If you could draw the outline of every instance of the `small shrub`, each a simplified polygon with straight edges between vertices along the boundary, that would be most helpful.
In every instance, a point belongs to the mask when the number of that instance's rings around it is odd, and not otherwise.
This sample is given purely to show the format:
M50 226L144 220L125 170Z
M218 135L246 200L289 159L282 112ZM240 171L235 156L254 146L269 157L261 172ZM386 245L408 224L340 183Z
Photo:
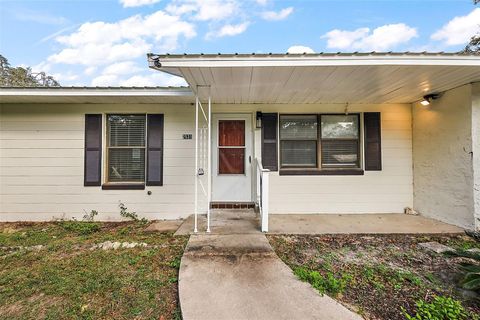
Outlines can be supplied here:
M346 286L351 279L351 276L343 274L341 277L337 277L331 272L326 272L326 275L324 276L317 271L309 270L303 267L298 267L294 269L294 274L301 280L309 283L322 294L327 293L332 296L335 297L344 292Z
M93 222L75 221L60 221L59 224L62 227L66 230L80 235L89 235L96 232L100 231L101 227L102 226L98 223Z
M119 205L120 211L120 215L125 218L129 219L136 222L140 222L144 224L148 223L148 219L144 218L139 219L138 214L137 216L136 212L129 212L127 207L126 207L124 203L120 202Z
M416 313L413 315L408 314L403 307L402 311L407 320L463 320L470 319L468 314L460 302L456 300L449 297L435 296L433 300L429 303L423 300L418 300L415 305L416 305Z
M96 216L98 215L98 211L94 210L90 210L92 211L89 213L85 212L85 215L83 217L83 221L89 222L93 222L95 217Z
M462 273L462 278L459 284L465 289L475 291L480 293L480 265L477 263L480 263L480 254L463 250L460 250L452 252L445 253L449 256L454 256L468 258L472 260L476 261L476 263L472 263L468 262L460 263L459 267Z
M169 266L173 268L178 269L180 268L181 260L179 257L176 257L174 260L170 261Z

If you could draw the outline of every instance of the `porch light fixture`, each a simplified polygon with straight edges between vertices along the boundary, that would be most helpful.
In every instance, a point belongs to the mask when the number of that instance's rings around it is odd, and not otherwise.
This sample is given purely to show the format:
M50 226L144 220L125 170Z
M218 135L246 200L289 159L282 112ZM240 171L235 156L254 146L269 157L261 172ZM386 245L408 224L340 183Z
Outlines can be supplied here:
M262 128L262 112L258 111L256 113L256 128L258 129Z
M424 106L428 106L432 100L434 100L438 98L439 96L439 94L429 94L424 96L422 101L419 103Z

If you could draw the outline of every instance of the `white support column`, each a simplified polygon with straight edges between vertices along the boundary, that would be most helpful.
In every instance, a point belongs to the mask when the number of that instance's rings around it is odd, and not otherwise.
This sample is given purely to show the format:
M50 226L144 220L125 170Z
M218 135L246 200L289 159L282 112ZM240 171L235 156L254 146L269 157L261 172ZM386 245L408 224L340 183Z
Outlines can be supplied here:
M262 213L262 217L261 215L262 222L261 224L262 232L268 232L268 228L269 228L268 224L269 206L269 173L268 171L261 172L262 177L261 182L261 191Z
M210 91L209 89L208 104L208 133L207 148L208 152L207 157L207 168L208 173L207 182L207 232L210 232L210 222L211 200L211 196L212 170L212 164L211 166L212 161L211 157L212 155L211 144L212 146L211 135L211 115L212 117L211 108L211 100Z
M195 162L194 183L195 185L194 190L195 194L194 195L194 233L198 232L197 224L198 222L198 217L197 219L198 211L198 185L197 187L198 181L197 182L198 176L198 123L198 117L199 99L197 94L196 98L195 109Z

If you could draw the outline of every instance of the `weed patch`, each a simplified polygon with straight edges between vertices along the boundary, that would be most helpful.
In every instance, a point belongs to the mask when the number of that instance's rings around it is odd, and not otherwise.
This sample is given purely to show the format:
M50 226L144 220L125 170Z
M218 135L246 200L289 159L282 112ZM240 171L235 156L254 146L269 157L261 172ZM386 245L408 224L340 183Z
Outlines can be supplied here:
M101 227L101 224L96 222L76 221L59 221L58 224L67 231L75 233L79 235L89 235L96 232L100 231Z
M331 296L335 297L343 293L348 283L351 279L351 276L347 274L343 274L339 276L335 276L332 272L326 272L324 275L317 271L310 270L306 268L302 267L298 267L294 269L294 274L301 280L309 283L322 294L326 293Z
M354 308L368 319L405 320L407 314L413 319L460 319L477 319L473 316L480 313L480 306L476 300L458 289L459 267L465 268L462 284L468 284L468 288L474 287L470 281L476 281L476 276L468 275L478 271L469 265L466 270L462 261L472 261L474 253L470 252L468 257L458 256L450 257L440 254L433 254L420 249L417 243L433 241L459 248L480 248L480 244L465 236L440 235L436 236L422 235L299 235L269 235L268 238L277 255L291 268L298 278L309 283L321 293L325 293ZM425 318L423 312L433 312L440 302L445 305L445 311L449 316L442 318ZM432 296L439 297L434 301Z

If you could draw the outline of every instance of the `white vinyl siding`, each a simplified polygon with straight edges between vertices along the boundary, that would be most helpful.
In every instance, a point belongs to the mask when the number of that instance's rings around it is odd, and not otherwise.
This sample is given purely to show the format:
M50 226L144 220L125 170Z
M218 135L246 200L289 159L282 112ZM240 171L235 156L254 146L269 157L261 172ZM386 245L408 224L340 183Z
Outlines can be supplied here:
M194 130L194 115L190 105L173 104L169 105L147 104L140 105L128 104L95 104L74 105L64 104L38 105L14 104L10 105L0 105L0 220L49 220L63 217L67 219L74 217L81 219L85 211L98 210L98 220L120 220L118 204L122 202L131 210L148 219L174 219L187 216L193 212L193 188L194 140L183 140L182 134L188 133L192 134ZM105 119L107 114L164 113L165 118L164 131L164 186L147 186L145 190L103 190L99 187L83 187L84 161L84 118L86 113L94 114L103 113ZM103 169L103 182L106 177L106 132L104 126L105 147L102 155ZM147 191L153 192L148 196Z
M82 218L84 211L96 210L100 213L98 219L116 220L120 218L118 204L121 200L130 209L149 219L170 219L187 216L193 213L194 187L194 140L183 140L182 134L194 134L194 110L190 105L146 104L52 104L48 105L2 104L0 114L0 220L50 220L54 218ZM406 104L375 105L361 104L357 105L351 104L348 109L350 113L381 112L383 171L366 171L364 176L279 176L278 172L270 173L270 209L272 213L381 213L402 212L404 207L412 205L412 147L411 106ZM103 190L99 187L83 187L84 117L86 113L120 114L159 113L165 114L164 135L164 187L148 187L144 190ZM214 105L212 112L251 113L253 124L255 111L305 114L344 113L345 106L340 104L278 105ZM260 156L261 129L255 129L254 134L254 155ZM101 159L105 165L106 149Z

